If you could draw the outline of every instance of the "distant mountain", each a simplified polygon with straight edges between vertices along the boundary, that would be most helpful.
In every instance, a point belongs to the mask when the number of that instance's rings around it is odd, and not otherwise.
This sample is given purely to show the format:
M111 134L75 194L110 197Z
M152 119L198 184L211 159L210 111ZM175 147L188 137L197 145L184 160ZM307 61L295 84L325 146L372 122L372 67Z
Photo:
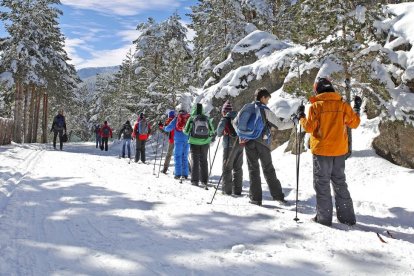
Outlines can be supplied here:
M77 71L79 76L81 80L84 80L88 78L96 76L98 74L111 74L115 73L119 70L119 66L113 66L109 67L94 67L84 68Z

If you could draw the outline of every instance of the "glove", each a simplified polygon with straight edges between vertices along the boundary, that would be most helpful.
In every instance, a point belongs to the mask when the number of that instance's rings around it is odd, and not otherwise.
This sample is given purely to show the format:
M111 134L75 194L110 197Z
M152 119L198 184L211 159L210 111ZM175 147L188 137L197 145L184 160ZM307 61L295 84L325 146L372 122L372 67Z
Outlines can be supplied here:
M305 118L306 117L305 112L305 107L302 103L298 108L296 114L299 121L301 118Z
M357 96L355 96L354 101L354 111L359 114L360 113L360 109L362 104L362 100L361 97Z
M299 123L299 119L297 115L295 114L294 113L291 117L292 122L293 120L294 125L298 125Z

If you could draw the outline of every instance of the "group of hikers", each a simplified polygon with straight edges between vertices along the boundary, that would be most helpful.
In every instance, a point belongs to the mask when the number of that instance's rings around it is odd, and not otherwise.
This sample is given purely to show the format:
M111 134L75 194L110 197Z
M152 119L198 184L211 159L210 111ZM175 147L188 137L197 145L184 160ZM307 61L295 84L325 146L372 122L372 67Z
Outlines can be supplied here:
M347 127L356 129L360 122L359 113L362 102L361 97L355 96L353 109L335 90L331 82L326 78L318 78L314 86L314 97L310 98L311 105L306 117L304 104L300 105L291 118L280 118L267 107L271 94L264 88L256 89L254 101L245 105L239 112L233 109L231 102L227 100L222 107L220 120L216 129L211 118L204 113L203 104L196 103L189 114L184 108L177 112L169 111L167 121L158 123L158 128L168 139L168 147L162 172L167 173L172 156L174 156L174 179L190 179L192 185L207 187L210 171L208 159L210 145L218 137L218 143L222 142L223 152L222 175L222 194L240 196L242 192L243 170L243 150L246 154L250 182L249 199L250 204L262 205L262 194L260 165L272 199L283 204L287 203L274 167L271 154L271 127L279 130L290 129L300 124L310 136L310 148L313 155L313 182L316 193L316 215L314 221L328 226L332 224L333 209L330 182L333 185L337 218L342 223L352 225L356 223L352 200L345 179L345 161L348 151ZM151 126L142 112L133 126L127 120L120 130L118 138L123 140L121 157L125 158L125 147L128 155L131 159L131 140L136 139L135 162L146 163L145 146L152 132ZM97 148L108 150L108 138L112 136L112 130L105 121L104 125L95 128Z

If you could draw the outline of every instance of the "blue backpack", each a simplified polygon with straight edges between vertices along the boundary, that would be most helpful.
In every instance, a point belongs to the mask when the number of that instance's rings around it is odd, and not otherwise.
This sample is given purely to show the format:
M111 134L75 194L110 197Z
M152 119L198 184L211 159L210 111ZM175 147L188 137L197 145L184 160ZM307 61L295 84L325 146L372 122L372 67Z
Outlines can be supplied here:
M265 127L265 123L261 113L261 109L259 105L255 103L249 103L244 106L240 111L234 121L235 128L236 132L240 139L247 140L254 140L260 137Z
M149 133L148 124L145 118L144 118L139 121L137 130L138 134L144 135Z

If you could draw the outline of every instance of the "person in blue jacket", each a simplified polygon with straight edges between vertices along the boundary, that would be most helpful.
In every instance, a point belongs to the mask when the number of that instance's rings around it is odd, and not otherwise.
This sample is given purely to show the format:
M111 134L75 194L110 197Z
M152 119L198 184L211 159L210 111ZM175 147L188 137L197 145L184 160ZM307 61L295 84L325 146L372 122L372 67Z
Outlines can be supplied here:
M183 130L190 116L185 110L180 110L178 114L168 125L164 127L164 131L168 132L175 131L174 138L174 161L175 163L174 178L178 179L182 177L186 179L188 178L189 171L188 162L189 147L188 140L189 139L188 135L184 134Z

